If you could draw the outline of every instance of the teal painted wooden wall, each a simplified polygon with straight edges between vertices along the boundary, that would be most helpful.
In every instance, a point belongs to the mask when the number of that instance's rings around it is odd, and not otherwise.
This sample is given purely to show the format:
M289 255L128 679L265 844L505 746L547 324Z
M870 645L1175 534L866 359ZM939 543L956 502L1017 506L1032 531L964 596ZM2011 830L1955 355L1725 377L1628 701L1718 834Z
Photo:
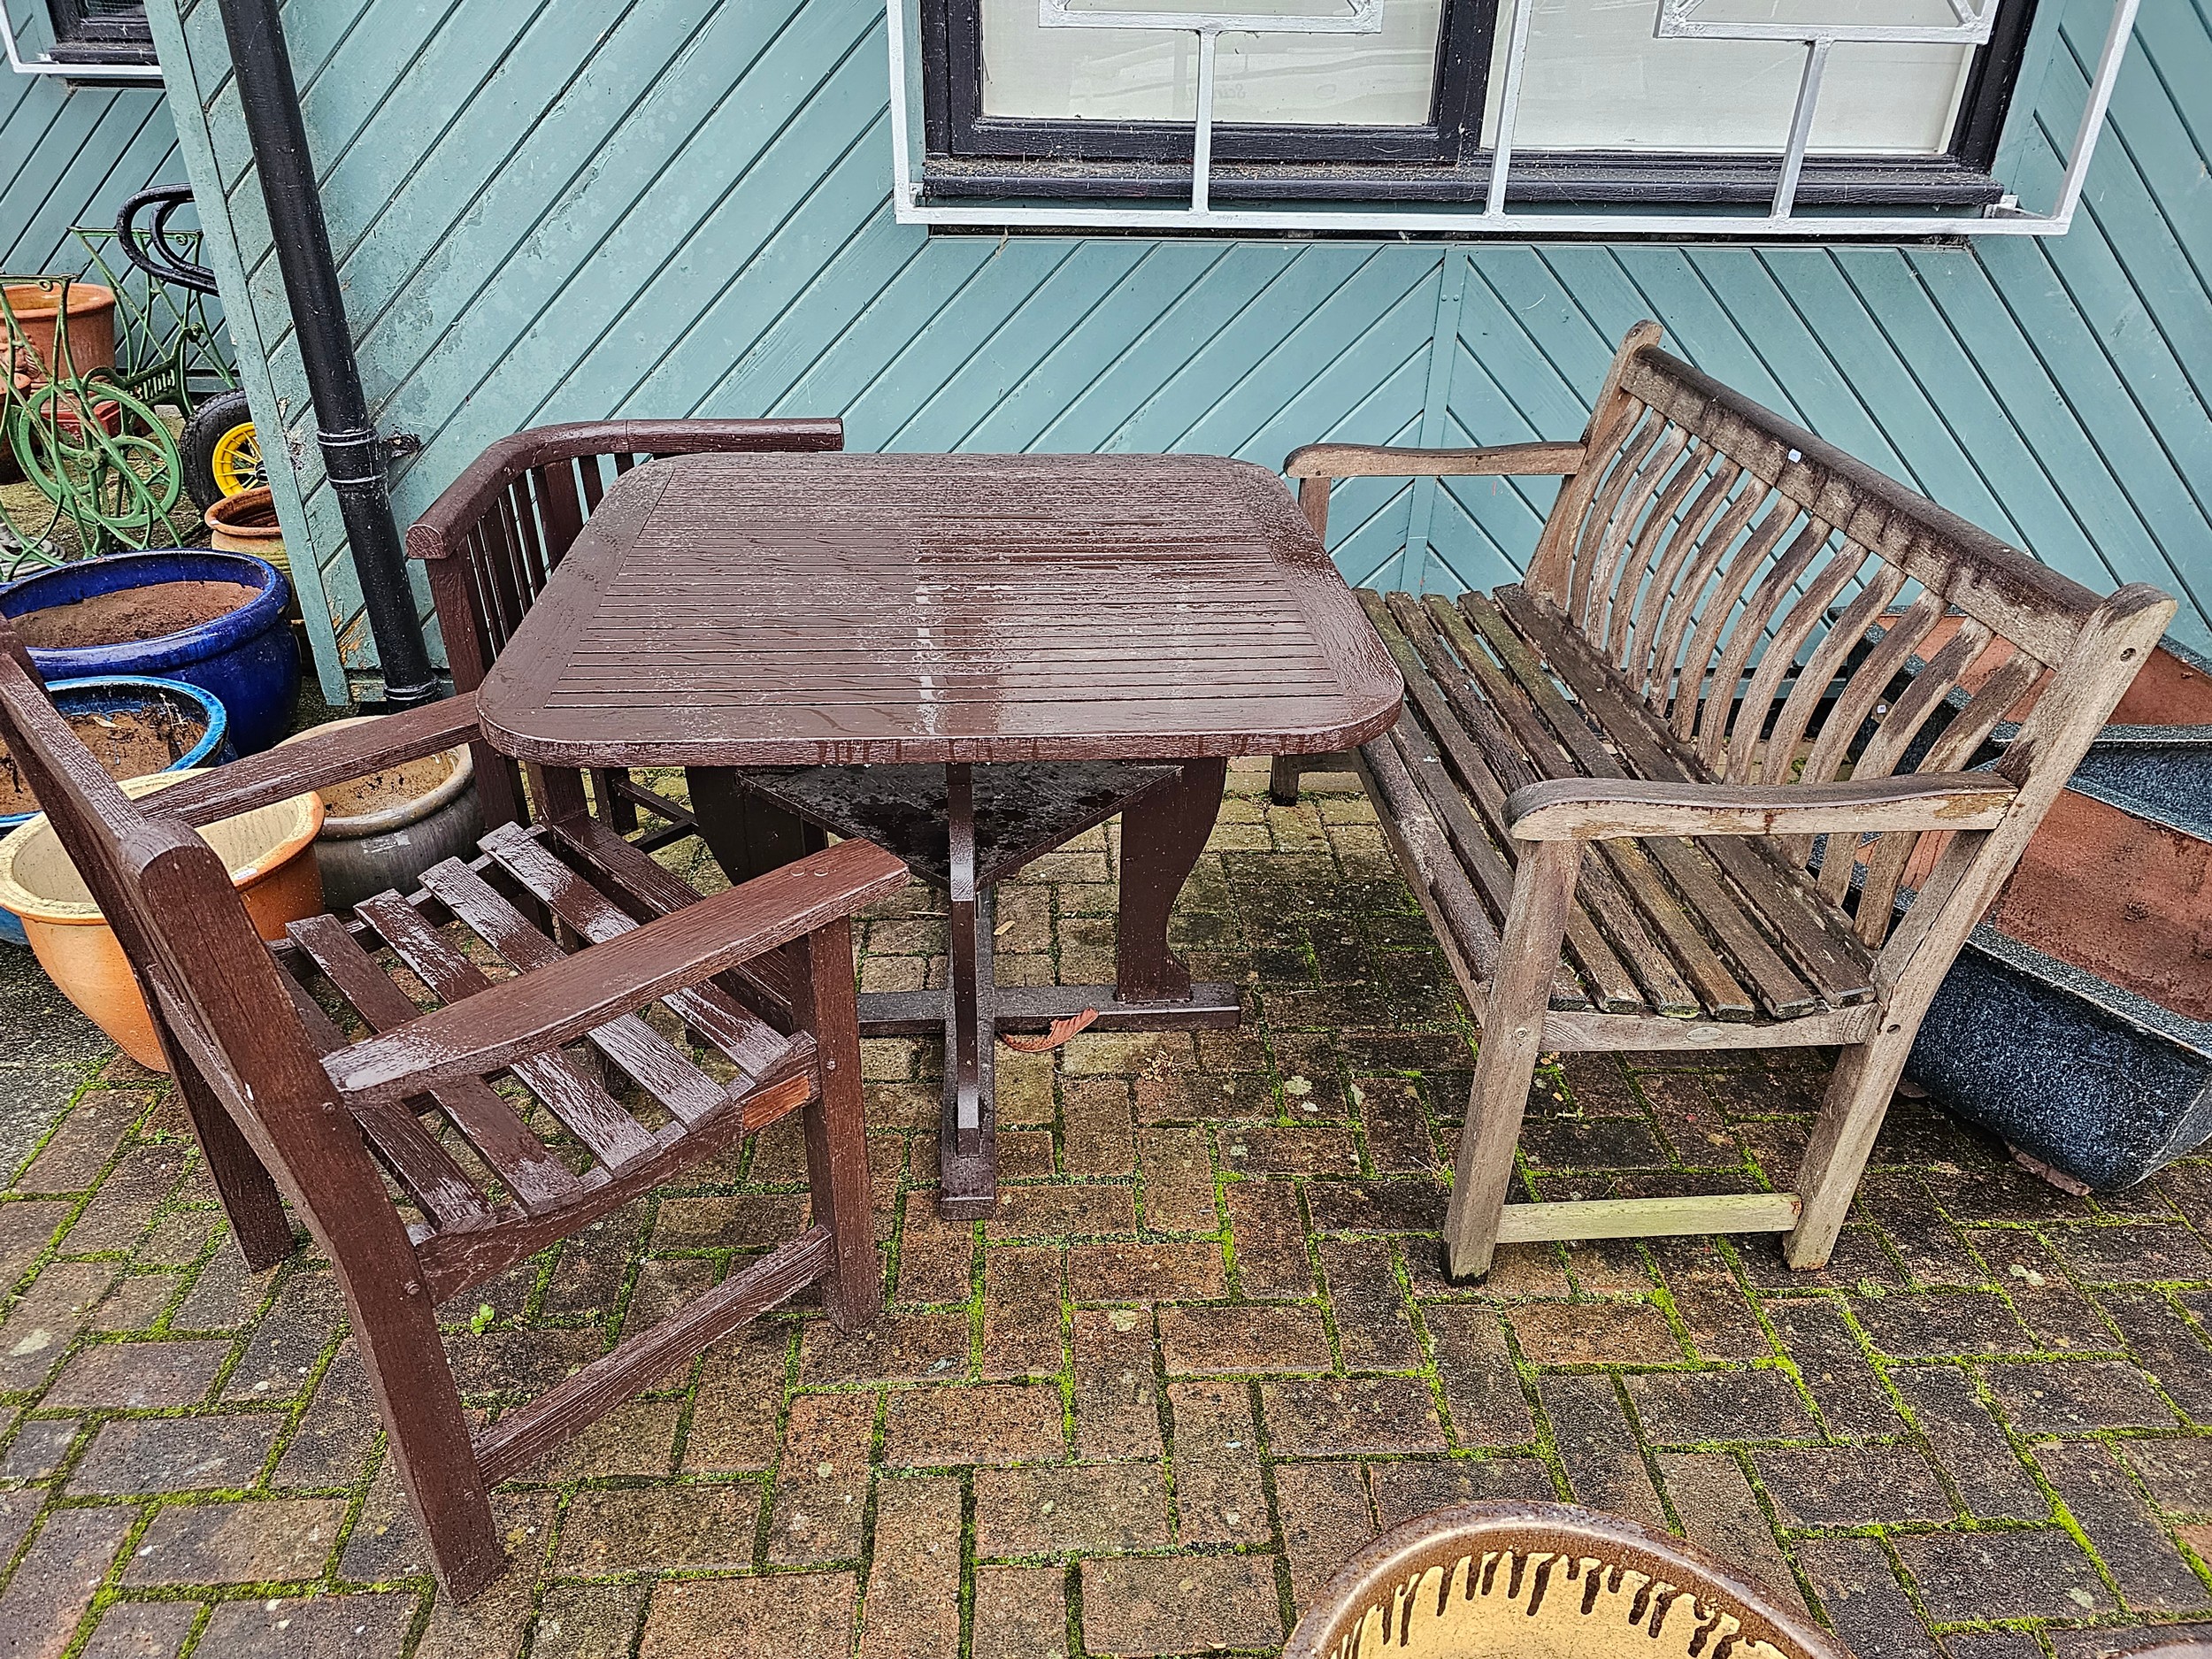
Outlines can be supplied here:
M2064 240L1915 250L1375 244L927 236L892 218L880 0L292 0L287 22L365 373L382 426L420 434L426 449L395 480L404 519L492 438L541 421L626 414L841 413L856 449L1223 451L1275 465L1294 444L1319 437L1461 443L1574 434L1613 341L1640 315L1660 318L1684 354L2093 586L2142 577L2184 596L2183 634L2212 645L2212 21L2198 0L2146 0L2079 220ZM193 82L187 159L230 204L233 262L269 373L248 387L290 420L303 471L291 534L313 545L348 664L370 662L331 502L305 442L304 395L211 0L157 0L165 61ZM1484 480L1448 488L1351 486L1336 511L1336 556L1355 578L1450 589L1505 579L1529 549L1545 490ZM2106 0L2047 0L2008 152L2030 199L2047 187L2080 110Z
M150 184L184 178L174 127L158 85L118 88L69 87L61 77L12 73L0 63L0 268L12 273L81 269L85 250L67 235L71 225L111 222L123 199ZM26 52L42 51L50 34L42 0L2 0Z

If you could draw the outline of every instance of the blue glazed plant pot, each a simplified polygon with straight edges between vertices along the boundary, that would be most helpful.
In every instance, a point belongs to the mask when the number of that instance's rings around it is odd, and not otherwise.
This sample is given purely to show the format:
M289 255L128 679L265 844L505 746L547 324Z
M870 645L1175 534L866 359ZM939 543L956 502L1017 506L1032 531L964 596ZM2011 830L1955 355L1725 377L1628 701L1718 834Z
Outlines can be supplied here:
M176 548L120 555L75 563L27 577L0 588L0 611L12 618L123 590L178 581L234 582L250 590L251 597L236 610L196 626L140 641L59 649L32 648L32 661L49 681L102 675L153 675L185 681L213 695L228 712L230 741L241 756L258 752L281 738L289 727L301 677L300 659L285 617L289 587L271 564L248 554Z
M174 680L152 677L112 675L51 682L47 688L59 713L74 726L86 718L142 711L154 705L167 705L178 720L180 753L159 772L219 764L235 756L229 740L227 715L220 701L202 687ZM19 919L11 911L0 907L0 941L25 947L28 943ZM0 836L27 821L35 812L0 813ZM187 745L181 741L197 729L197 740Z

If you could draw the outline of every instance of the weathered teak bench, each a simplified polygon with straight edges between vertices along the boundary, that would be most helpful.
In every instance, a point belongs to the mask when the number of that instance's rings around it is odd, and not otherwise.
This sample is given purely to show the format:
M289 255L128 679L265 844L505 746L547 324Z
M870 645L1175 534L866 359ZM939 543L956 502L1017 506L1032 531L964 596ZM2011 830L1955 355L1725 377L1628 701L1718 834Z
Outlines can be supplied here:
M1316 531L1324 530L1330 480L1344 477L1555 474L1563 480L1522 584L1459 599L1361 592L1409 687L1405 714L1358 762L1407 877L1443 942L1483 1032L1445 1234L1452 1272L1485 1273L1497 1241L1725 1231L1780 1231L1791 1265L1816 1269L1828 1258L1927 1002L2046 810L2174 612L2170 597L2139 584L2101 598L1657 349L1658 326L1640 323L1622 344L1581 441L1454 451L1312 444L1286 464ZM1805 1047L1843 1049L1793 1192L1505 1204L1526 1097L1539 1052ZM2020 736L1993 771L1962 772L1994 726L2032 696Z

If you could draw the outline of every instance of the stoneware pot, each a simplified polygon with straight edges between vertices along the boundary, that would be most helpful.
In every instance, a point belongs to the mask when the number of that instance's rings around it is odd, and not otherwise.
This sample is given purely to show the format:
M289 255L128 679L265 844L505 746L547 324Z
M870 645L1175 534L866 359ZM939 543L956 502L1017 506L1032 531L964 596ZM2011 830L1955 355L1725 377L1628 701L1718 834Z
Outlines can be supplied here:
M326 909L342 911L382 891L411 892L424 870L447 858L472 855L482 829L469 746L465 743L320 791L326 812L315 847ZM296 742L346 726L371 724L376 717L362 717L313 727L285 741Z
M166 1071L166 1062L126 955L42 813L0 840L0 903L20 918L38 962L65 995L133 1059L154 1071ZM316 861L307 854L325 816L321 801L311 792L204 827L199 832L223 860L257 931L267 940L281 939L286 924L319 913L324 907ZM125 794L137 799L192 774L175 771L121 783Z
M1284 1651L1284 1659L1376 1659L1387 1652L1434 1659L1851 1659L1848 1652L1776 1592L1732 1564L1626 1518L1555 1503L1482 1502L1432 1510L1405 1521L1352 1555L1305 1611Z
M196 686L154 677L103 676L50 683L47 691L65 719L74 725L84 719L111 717L119 712L141 713L153 707L166 707L173 718L178 755L166 765L151 769L156 772L219 764L233 757L227 736L227 717L219 700ZM20 921L12 912L0 908L0 941L23 947L28 943ZM31 820L35 812L0 813L0 836ZM119 773L111 766L111 776L140 776L141 772Z
M119 555L73 563L24 578L0 589L0 612L13 618L121 590L176 581L218 581L239 584L251 595L239 609L198 625L138 641L31 650L32 662L50 680L110 673L150 674L187 681L214 694L229 713L231 741L241 756L257 753L278 741L288 729L301 677L300 656L285 619L290 590L285 578L266 560L251 555L192 549L171 549Z

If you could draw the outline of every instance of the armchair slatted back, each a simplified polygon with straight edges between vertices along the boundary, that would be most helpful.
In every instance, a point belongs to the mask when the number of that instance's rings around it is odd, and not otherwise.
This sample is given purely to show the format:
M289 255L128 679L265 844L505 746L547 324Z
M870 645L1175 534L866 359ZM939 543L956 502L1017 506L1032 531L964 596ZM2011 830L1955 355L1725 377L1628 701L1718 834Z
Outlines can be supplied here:
M643 461L672 455L709 452L838 449L842 444L842 423L835 419L764 419L761 420L637 420L567 424L531 429L493 444L461 474L406 534L410 556L428 561L449 664L459 690L475 689L614 480Z
M1701 775L1714 781L1774 785L1955 771L1970 764L2000 722L2026 717L2027 727L2003 765L2018 783L2031 763L2070 772L2106 711L2043 695L2111 612L2170 603L2148 588L2124 588L2108 601L1660 349L1656 324L1630 333L1594 409L1580 467L1566 480L1546 525L1525 586L1559 610L1688 749ZM1859 887L1856 930L1870 946L1886 938L1907 866L1927 869L1937 849L1916 849L1924 833L1899 832L1822 853L1818 884L1833 902ZM1800 861L1815 856L1809 837L1790 848Z
M426 562L448 664L458 691L477 688L614 480L643 461L680 454L840 449L843 442L842 422L834 419L628 420L565 424L530 429L492 444L460 474L406 534L409 554ZM485 745L476 744L474 767L488 826L521 817L514 765ZM630 807L610 800L621 828Z

